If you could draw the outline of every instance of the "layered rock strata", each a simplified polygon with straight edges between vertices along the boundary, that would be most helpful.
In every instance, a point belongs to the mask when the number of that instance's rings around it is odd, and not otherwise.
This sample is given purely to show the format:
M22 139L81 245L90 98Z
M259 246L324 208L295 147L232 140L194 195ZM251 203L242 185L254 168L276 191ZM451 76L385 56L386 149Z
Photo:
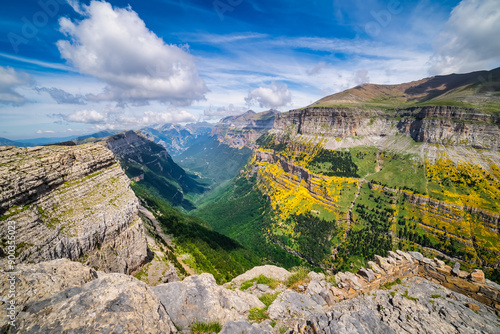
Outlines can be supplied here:
M0 231L1 247L5 252L7 244L7 224L12 221L15 225L15 247L17 262L38 262L61 258L67 258L83 262L100 270L114 272L131 273L143 264L147 257L147 245L142 222L138 215L138 200L129 186L129 180L115 160L112 152L100 145L91 144L76 146L55 146L26 148L0 147Z
M316 135L340 138L351 136L384 136L398 134L406 134L418 142L437 144L469 146L500 151L500 145L497 139L500 134L500 117L493 115L488 115L472 109L446 106L430 106L428 107L415 107L388 111L380 110L365 110L354 108L339 108L311 107L287 112L276 115L273 131L278 132L290 132L301 135Z

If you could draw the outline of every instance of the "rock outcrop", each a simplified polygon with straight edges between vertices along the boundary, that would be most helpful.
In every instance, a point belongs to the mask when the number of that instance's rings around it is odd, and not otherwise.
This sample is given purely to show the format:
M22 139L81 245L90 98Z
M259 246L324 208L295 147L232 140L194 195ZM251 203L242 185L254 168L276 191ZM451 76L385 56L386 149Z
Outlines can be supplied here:
M286 281L291 274L289 271L283 268L272 265L266 265L260 266L255 267L240 275L234 278L228 285L235 285L239 287L243 282L256 278L262 275L275 280L282 281Z
M6 249L7 223L15 224L15 237L17 262L38 262L61 258L67 258L80 261L98 269L110 272L130 273L143 264L147 257L147 245L142 222L138 215L138 200L129 186L129 180L110 151L102 146L94 144L86 144L72 147L58 146L23 148L9 147L0 147L0 230L1 248Z
M476 110L457 107L441 106L430 106L428 107L413 107L405 109L396 109L389 112L375 109L371 110L366 110L354 108L339 108L311 107L287 112L276 115L273 131L278 133L290 131L294 134L305 135L317 135L338 138L353 136L383 136L401 134L410 136L414 141L435 144L456 145L488 149L499 151L500 145L497 139L500 134L499 124L500 120L498 116L485 114Z
M200 193L206 190L204 186L198 183L197 178L185 172L185 170L175 163L164 147L144 137L140 132L126 131L104 139L98 143L103 145L112 151L129 178L136 182L140 182L150 188L155 188L163 199L175 206L181 206L188 210L194 209L193 204L183 196L189 192Z
M0 270L0 280L7 283L0 286L0 318L0 330L12 333L78 332L149 333L175 333L178 329L188 333L195 323L219 323L223 333L281 333L288 329L288 333L400 333L404 331L428 333L470 333L475 332L496 333L500 325L500 286L484 278L481 271L459 272L459 277L453 275L450 267L437 259L429 259L416 252L409 254L399 250L386 257L379 256L356 274L348 272L335 274L335 282L321 273L310 272L298 285L266 287L266 296L260 294L259 289L233 290L235 282L228 288L217 285L212 275L207 273L191 276L182 281L163 284L152 288L133 277L116 273L105 273L66 259L61 259L35 264L20 264L15 272ZM250 272L242 278L255 278L261 275L281 278L289 277L289 273L271 265L268 276L262 266ZM9 282L15 277L15 290L14 325L9 325L12 286Z
M257 297L238 290L230 290L216 284L215 278L211 274L205 273L200 275L187 277L184 281L158 285L152 288L163 304L175 325L185 329L190 326L195 322L202 322L207 323L216 321L223 324L231 320L235 321L240 320L247 319L250 307L257 307L261 308L265 306Z
M402 284L395 285L389 290L378 290L334 305L330 311L317 315L297 325L286 333L400 333L404 332L417 333L496 333L500 327L500 321L492 309L477 303L465 296L451 291L441 286L423 279L414 277L402 280ZM471 310L468 305L476 305L476 311Z
M6 298L2 299L0 331L14 333L46 333L50 332L69 333L176 333L176 329L158 298L148 286L133 277L122 274L97 272L93 269L66 259L61 259L32 265L18 265L16 274L16 301L14 326L7 324ZM0 293L2 297L7 296L7 286L2 284ZM2 282L12 273L1 271L0 274Z
M246 147L253 148L257 139L269 130L273 128L275 117L279 112L272 109L267 111L256 113L250 110L240 115L234 116L229 116L220 120L214 128L213 127L212 135L217 136L218 140L234 148L241 148Z

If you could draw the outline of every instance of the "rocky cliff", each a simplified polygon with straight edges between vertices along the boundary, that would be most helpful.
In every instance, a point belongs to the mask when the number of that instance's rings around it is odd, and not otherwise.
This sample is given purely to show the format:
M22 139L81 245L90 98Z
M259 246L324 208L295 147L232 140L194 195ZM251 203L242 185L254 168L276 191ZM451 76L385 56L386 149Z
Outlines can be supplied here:
M293 272L271 265L256 267L223 286L218 286L211 274L192 275L181 282L162 284L152 288L132 277L122 274L107 274L68 260L62 259L36 264L21 264L17 269L15 307L12 312L5 307L0 308L0 330L12 333L76 332L157 333L196 332L196 325L207 326L216 323L213 331L227 334L264 333L399 333L410 331L428 333L468 333L477 332L496 333L500 325L500 286L486 280L480 271L468 273L446 266L442 261L429 259L416 252L407 253L398 250L385 257L376 256L376 262L371 262L357 273L343 272L327 277L324 273L307 272L303 267ZM0 296L8 296L9 284L0 285ZM0 269L0 278L4 281L13 274ZM0 301L10 305L9 297ZM16 318L9 324L9 316Z
M234 148L241 148L245 147L254 148L257 139L269 130L273 128L274 121L279 112L271 109L267 111L256 113L250 110L243 114L236 116L230 116L222 119L213 127L212 135L217 136L218 140Z
M353 136L375 136L382 137L399 134L407 135L415 141L424 143L472 147L500 151L500 145L497 139L500 134L500 116L482 113L478 110L458 107L442 106L429 106L390 110L378 109L367 110L356 108L342 108L310 107L276 115L273 133L287 132L292 134L342 138Z
M184 197L189 193L203 193L206 189L198 181L196 176L191 175L175 163L164 147L151 141L143 136L141 132L128 131L106 138L98 143L110 149L117 158L129 178L142 185L155 189L162 198L176 206L181 206L187 209L193 209L193 204Z
M61 258L67 258L85 263L100 270L114 272L131 273L144 263L147 257L147 246L142 222L138 215L138 201L129 186L129 180L115 159L112 152L101 145L87 144L78 146L57 146L24 148L4 147L0 148L0 236L4 253L7 249L7 222L15 222L16 247L15 251L19 262L38 262Z

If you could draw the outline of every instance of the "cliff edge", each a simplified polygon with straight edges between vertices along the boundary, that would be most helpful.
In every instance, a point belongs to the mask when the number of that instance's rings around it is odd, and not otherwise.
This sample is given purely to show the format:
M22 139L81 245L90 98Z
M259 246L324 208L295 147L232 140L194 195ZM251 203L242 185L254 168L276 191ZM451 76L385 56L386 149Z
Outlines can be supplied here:
M78 146L55 146L26 148L8 147L0 147L0 247L5 255L8 251L7 224L15 224L15 252L18 262L38 262L61 258L68 258L107 272L131 273L144 263L147 258L147 245L142 222L138 215L138 200L129 186L129 180L114 157L112 152L103 146L94 144L87 144Z

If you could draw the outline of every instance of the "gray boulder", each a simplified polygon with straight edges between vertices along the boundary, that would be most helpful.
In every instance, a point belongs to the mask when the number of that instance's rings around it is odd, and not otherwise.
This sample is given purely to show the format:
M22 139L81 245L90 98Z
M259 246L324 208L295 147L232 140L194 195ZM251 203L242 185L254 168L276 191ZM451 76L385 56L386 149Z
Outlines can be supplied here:
M266 306L255 296L238 290L233 291L217 285L213 275L206 273L188 277L181 282L174 282L166 284L162 284L152 288L166 309L175 325L184 328L190 327L195 322L212 322L216 321L223 324L231 320L235 321L240 320L247 319L250 307L257 307L262 308Z
M240 320L242 321L228 321L223 327L220 334L270 334L271 332L255 325L253 325L246 321Z
M414 277L403 280L405 287L398 291L376 290L367 295L363 295L335 304L325 313L311 317L300 323L287 333L363 333L369 334L390 333L434 333L438 334L459 333L499 333L500 320L492 309L475 301L467 296L452 292L444 287L421 278ZM471 305L475 310L470 309Z
M100 277L81 286L70 287L41 300L27 303L17 319L17 332L22 333L157 333L177 333L176 329L158 298L148 286L133 277L121 274L102 274Z
M371 281L375 279L375 277L374 272L370 269L361 268L358 272L358 275L364 278L368 281Z
M286 290L278 296L274 302L268 308L269 317L272 319L282 319L289 318L304 319L322 311L322 307L310 297L291 290Z
M452 274L458 277L460 274L460 266L461 266L460 262L455 262L454 266L451 272L452 272Z
M233 284L238 286L242 283L249 280L259 277L261 275L280 281L286 281L292 274L287 270L283 268L272 265L265 265L263 266L259 266L255 267L240 275L233 279L229 284L233 283Z
M423 261L424 257L423 256L420 252L410 251L407 253L409 254L415 259L419 261Z

